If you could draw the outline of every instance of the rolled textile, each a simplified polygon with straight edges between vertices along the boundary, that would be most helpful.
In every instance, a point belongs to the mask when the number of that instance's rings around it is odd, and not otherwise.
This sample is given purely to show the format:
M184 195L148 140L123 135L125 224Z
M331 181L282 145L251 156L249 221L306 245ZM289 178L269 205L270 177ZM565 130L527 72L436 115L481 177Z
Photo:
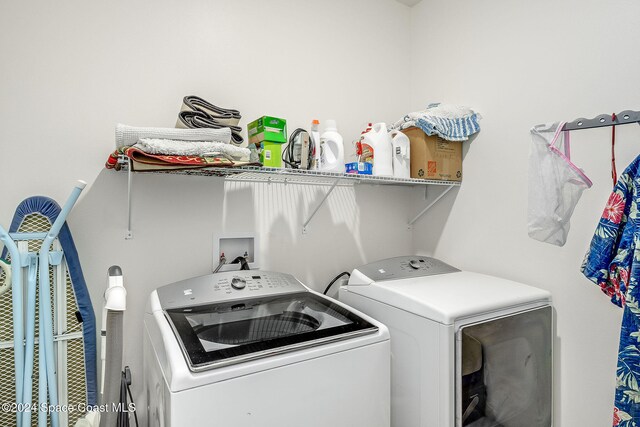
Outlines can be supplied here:
M209 128L216 129L229 128L231 132L231 144L238 146L242 144L244 140L240 133L243 129L238 126L226 125L218 122L208 114L201 111L180 111L178 115L178 119L176 124L176 128L192 129ZM171 138L174 139L181 139L179 138Z
M116 141L116 148L121 148L134 145L142 138L151 138L168 139L192 141L213 141L227 143L231 142L231 130L225 127L211 128L202 127L185 129L146 127L135 127L122 124L117 124L115 129Z
M233 109L228 109L216 106L197 96L184 96L181 111L200 111L210 116L212 119L221 124L237 126L241 117L240 111Z
M120 166L118 162L119 157L121 153L120 150L116 150L110 154L106 162L105 163L105 168L108 169L113 169L120 170Z
M178 155L185 156L205 156L211 154L223 154L228 158L234 161L249 161L251 153L249 149L235 146L231 144L203 141L187 141L160 139L143 138L133 147L150 154Z

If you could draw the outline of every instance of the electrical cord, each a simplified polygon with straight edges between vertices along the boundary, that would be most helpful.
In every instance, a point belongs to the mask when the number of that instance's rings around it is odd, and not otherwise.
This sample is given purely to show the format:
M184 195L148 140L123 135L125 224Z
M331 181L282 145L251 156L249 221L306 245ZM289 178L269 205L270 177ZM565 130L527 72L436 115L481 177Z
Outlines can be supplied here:
M294 151L296 138L303 133L308 133L305 129L297 128L290 135L287 147L283 150L282 157L282 161L290 167L295 169L299 169L301 165L301 161L295 161ZM307 164L310 165L313 159L313 151L314 143L309 136L309 145L308 160Z
M119 403L120 407L118 414L116 427L130 427L129 410L127 395L135 407L135 404L130 390L131 380L131 374L128 366L126 366L124 371L122 371L121 376L120 399ZM136 411L134 407L133 411L136 427L140 426L139 425Z
M130 399L133 405L134 404L135 405L130 388L130 381L127 385L127 391ZM136 425L136 427L139 427L139 424L137 416L137 411L138 410L134 409L133 414L134 414L134 418ZM124 368L127 369L128 369L128 367Z
M250 267L246 258L247 257L241 256L237 256L231 263L231 264L235 264L240 263L241 265L240 270L250 270Z
M346 272L342 272L333 279L326 288L323 294L326 295L334 283L343 276L345 275L349 277L350 277L350 273Z

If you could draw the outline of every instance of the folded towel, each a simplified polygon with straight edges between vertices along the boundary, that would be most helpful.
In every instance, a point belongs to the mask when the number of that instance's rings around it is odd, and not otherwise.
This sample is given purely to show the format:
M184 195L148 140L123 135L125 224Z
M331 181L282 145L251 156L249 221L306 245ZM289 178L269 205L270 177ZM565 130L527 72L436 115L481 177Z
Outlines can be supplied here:
M451 118L451 119L468 117L476 113L471 109L467 107L445 104L434 103L429 105L425 111L430 115L436 117L447 118Z
M178 118L175 128L194 129L206 128L217 129L229 128L231 132L231 143L237 146L241 145L244 141L242 136L240 134L242 128L237 126L221 124L209 115L201 111L179 111Z
M183 156L196 156L223 155L233 161L249 161L251 153L249 149L235 146L231 144L203 141L186 141L161 139L141 138L134 147L148 154L157 154Z
M217 128L187 129L164 128L146 127L134 127L121 124L117 124L115 129L116 139L116 148L120 148L134 145L142 138L149 138L170 139L190 141L212 141L224 143L229 143L231 139L231 130L223 127Z
M442 104L430 104L426 110L410 113L392 125L389 130L402 130L411 127L417 127L421 129L428 135L432 135L436 134L446 140L455 141L465 141L472 135L480 130L479 120L481 119L481 115L466 107L457 106Z
M201 98L196 96L184 96L181 111L200 111L209 115L214 120L219 123L233 126L237 126L241 117L240 111L233 109L228 109L216 106Z
M224 167L229 167L233 166L233 162L223 157L217 158L213 157L209 158L205 158L200 156L181 156L154 154L145 153L134 146L126 149L125 154L131 161L132 170L137 171L150 171L165 170L188 169L204 168L209 166Z
M251 165L255 165L260 166L260 163L256 163L240 161L233 161L221 154L216 155L198 156L166 155L145 153L134 146L125 150L126 156L130 159L132 170L137 171L160 171L184 169L195 169L211 167L233 167ZM228 148L232 146L227 144Z

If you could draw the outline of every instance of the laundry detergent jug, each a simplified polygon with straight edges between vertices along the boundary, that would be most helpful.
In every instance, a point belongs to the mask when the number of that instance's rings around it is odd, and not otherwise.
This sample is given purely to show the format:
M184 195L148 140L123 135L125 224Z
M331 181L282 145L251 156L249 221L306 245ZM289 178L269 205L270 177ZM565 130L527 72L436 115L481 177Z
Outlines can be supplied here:
M320 168L318 169L326 172L345 173L344 150L343 138L338 132L336 122L335 120L326 120L325 125L325 130L320 137L321 157Z
M389 133L392 139L393 169L393 176L399 178L410 178L410 140L405 134L396 130Z
M373 175L378 176L393 176L392 154L392 141L385 123L376 123L369 131L363 134L361 139L362 151L362 161L372 163L373 165Z

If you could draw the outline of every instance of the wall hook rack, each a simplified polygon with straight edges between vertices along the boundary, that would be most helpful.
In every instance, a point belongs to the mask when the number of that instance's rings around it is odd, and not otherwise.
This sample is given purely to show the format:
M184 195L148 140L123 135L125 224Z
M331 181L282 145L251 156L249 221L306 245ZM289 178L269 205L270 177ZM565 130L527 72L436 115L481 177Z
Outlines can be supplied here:
M614 115L610 114L601 114L591 119L579 118L571 122L566 123L563 130L568 131L587 129L635 123L640 123L640 111L626 110Z

